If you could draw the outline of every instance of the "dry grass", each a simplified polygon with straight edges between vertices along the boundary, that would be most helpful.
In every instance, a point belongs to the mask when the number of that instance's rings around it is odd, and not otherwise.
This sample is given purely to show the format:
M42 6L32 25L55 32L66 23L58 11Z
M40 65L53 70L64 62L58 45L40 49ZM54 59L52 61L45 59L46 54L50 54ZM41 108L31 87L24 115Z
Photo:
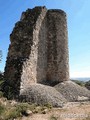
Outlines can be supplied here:
M9 101L5 98L1 97L3 98L0 98L0 120L15 120L13 119L18 120L90 120L90 102L72 102L66 103L64 107L62 108L51 108L53 107L49 104L44 105L46 106L38 106L34 104L31 105L27 103L18 103L14 101ZM27 110L30 110L32 113L32 115L28 116L25 114Z
M32 114L36 114L37 113L41 114L45 114L52 109L52 106L49 104L47 104L43 106L38 106L34 104L22 103L18 103L14 101L7 100L7 99L3 97L1 98L0 99L0 120L11 120L16 119L14 120L18 119L21 120L23 116L27 116L26 117L28 116L27 111L28 110L32 112Z
M67 103L64 108L53 108L52 110L45 114L38 114L40 113L36 114L35 114L31 116L26 118L27 117L22 118L22 120L90 120L89 113L90 115L90 102L78 103L80 102L76 103Z

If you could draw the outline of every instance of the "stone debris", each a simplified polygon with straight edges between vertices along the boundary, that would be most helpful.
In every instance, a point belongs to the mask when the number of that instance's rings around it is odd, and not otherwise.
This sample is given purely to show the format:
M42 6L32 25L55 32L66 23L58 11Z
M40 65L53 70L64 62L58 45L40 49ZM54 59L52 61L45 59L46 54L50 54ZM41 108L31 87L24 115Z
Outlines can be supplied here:
M27 117L28 116L32 116L33 114L34 113L30 110L26 110Z

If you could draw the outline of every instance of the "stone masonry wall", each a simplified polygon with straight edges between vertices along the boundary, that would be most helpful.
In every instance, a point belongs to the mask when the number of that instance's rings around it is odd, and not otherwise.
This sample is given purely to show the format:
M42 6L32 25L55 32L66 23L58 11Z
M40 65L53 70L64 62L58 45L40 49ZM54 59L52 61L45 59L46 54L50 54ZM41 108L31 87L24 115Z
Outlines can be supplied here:
M21 89L23 89L27 87L29 87L30 84L37 83L38 81L45 80L46 78L45 72L47 71L45 70L46 64L46 58L47 60L46 53L46 35L45 20L46 12L47 12L46 8L41 8L41 12L38 17L34 27L33 30L33 45L31 47L31 52L29 56L29 60L28 58L24 63L22 68L21 83Z
M48 60L47 65L48 63L47 68L47 80L51 81L51 83L53 82L57 83L61 81L64 81L69 80L69 70L68 61L69 63L68 56L68 43L67 32L67 28L66 13L61 10L49 10L47 16L48 31L47 35L48 39L47 38L48 42L48 51L47 62Z
M32 9L29 9L25 12L23 12L20 21L16 23L14 28L10 36L11 43L9 47L9 50L7 58L5 70L5 75L4 73L5 79L4 90L7 96L11 88L12 94L11 98L12 97L16 97L20 92L29 87L29 85L37 83L41 83L43 84L46 82L51 84L67 80L69 80L69 76L68 57L68 47L67 30L66 15L63 11L59 10L48 10L44 7L36 7Z
M26 88L31 83L36 83L37 67L37 59L38 51L39 33L41 24L45 16L47 9L43 7L36 7L33 9L29 9L25 12L22 13L21 20L15 24L15 26L10 36L11 43L9 47L9 51L6 63L5 72L4 77L5 75L5 81L4 90L6 94L7 97L9 91L11 88L12 93L14 96L15 97L19 94L20 90ZM42 75L44 75L43 73Z

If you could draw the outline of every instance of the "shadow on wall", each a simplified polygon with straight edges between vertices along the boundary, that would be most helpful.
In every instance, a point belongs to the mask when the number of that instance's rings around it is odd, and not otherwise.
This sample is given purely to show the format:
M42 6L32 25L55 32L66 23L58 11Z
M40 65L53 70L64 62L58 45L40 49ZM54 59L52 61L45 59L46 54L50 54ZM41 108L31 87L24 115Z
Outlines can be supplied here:
M45 17L46 18L44 18L40 27L38 38L39 42L38 43L38 51L37 66L37 71L36 69L37 73L37 82L40 83L48 85L53 86L59 83L59 82L54 80L54 81L51 79L56 70L54 69L57 69L56 65L57 64L53 64L52 57L54 58L54 57L56 53L53 53L57 50L56 49L55 34L54 35L52 39L51 40L51 41L48 40L49 32L48 34L49 30L49 27L48 29L49 23L48 25L47 13ZM53 32L55 33L55 28L55 24L53 24ZM49 72L48 67L51 67L52 70L50 71ZM53 62L55 63L55 61Z

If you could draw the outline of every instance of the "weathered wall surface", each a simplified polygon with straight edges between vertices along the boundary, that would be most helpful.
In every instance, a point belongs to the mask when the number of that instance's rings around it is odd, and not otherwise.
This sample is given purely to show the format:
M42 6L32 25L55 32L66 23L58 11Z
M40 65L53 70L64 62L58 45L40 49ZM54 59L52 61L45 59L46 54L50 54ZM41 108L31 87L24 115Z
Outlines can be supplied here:
M4 90L7 94L11 88L11 91L13 91L13 95L18 95L20 91L20 89L24 89L24 88L28 87L29 84L36 83L37 77L37 65L38 53L38 49L39 43L38 45L39 39L39 32L41 28L40 28L47 11L46 8L42 7L36 7L33 9L29 9L25 12L22 13L21 20L15 24L15 29L14 27L13 31L10 36L11 43L9 47L9 51L6 63L5 72L5 85ZM41 55L42 59L42 62L44 65L43 60L44 59ZM42 76L45 76L43 72ZM43 51L44 53L43 49L41 52ZM43 46L42 47L44 50ZM43 37L42 35L41 37ZM42 44L41 42L40 44Z
M44 7L36 7L32 9L29 9L25 12L22 13L21 20L17 22L13 31L10 36L11 43L9 47L9 51L6 64L5 71L5 90L7 94L10 89L12 89L13 93L14 96L19 95L20 91L21 91L29 87L29 85L37 83L42 83L44 84L46 82L51 84L56 82L57 83L62 81L69 80L68 55L68 45L67 32L66 15L63 11L59 10L48 10Z
M69 80L69 70L68 61L69 63L68 57L69 59L68 54L68 43L67 32L67 28L66 13L64 11L60 10L49 10L47 14L47 17L48 31L47 35L48 39L47 37L48 45L47 43L48 47L48 51L47 54L48 52L47 61L48 61L47 64L48 64L47 69L47 80L51 81L51 83L54 82L58 83L58 82L62 81Z
M27 87L29 87L30 84L36 83L41 81L42 80L46 79L46 74L45 76L46 70L45 71L46 63L46 58L47 60L46 51L46 23L45 25L46 20L45 18L47 10L45 9L47 8L39 8L36 10L40 9L40 13L37 19L33 29L33 37L32 39L33 43L31 47L31 52L29 56L29 60L28 58L24 63L22 68L21 83L21 89L23 89Z

